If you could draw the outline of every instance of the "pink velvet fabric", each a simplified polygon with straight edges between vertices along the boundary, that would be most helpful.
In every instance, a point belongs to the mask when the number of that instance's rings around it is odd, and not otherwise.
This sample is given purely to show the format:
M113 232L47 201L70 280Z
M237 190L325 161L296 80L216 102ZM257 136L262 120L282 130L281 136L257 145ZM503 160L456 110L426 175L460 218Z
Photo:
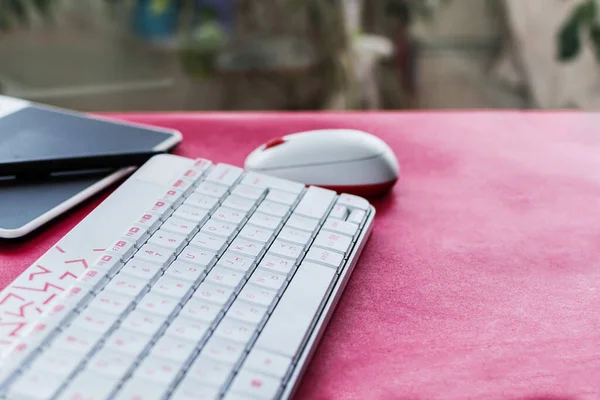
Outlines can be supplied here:
M309 129L342 127L364 129L386 140L397 154L401 167L401 178L389 196L372 201L377 209L374 231L296 396L300 399L544 399L579 400L600 398L600 118L594 114L497 112L442 112L434 113L325 113L154 114L122 115L117 117L180 129L185 139L176 153L241 166L248 152L272 137ZM4 287L99 203L105 194L66 215L27 241L0 245L0 282Z

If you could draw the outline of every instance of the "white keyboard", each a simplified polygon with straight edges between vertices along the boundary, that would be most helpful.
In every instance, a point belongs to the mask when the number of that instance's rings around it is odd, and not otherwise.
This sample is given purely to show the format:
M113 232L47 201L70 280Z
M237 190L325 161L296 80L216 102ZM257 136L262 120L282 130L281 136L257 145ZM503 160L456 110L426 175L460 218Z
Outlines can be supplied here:
M46 399L77 400L123 399L132 400L171 399L284 399L292 396L371 231L375 209L362 198L249 172L233 166L163 154L148 161L80 223L0 294L0 310L3 316L14 315L14 320L5 319L1 339L7 344L0 356L0 398L13 400ZM7 312L8 303L21 312Z

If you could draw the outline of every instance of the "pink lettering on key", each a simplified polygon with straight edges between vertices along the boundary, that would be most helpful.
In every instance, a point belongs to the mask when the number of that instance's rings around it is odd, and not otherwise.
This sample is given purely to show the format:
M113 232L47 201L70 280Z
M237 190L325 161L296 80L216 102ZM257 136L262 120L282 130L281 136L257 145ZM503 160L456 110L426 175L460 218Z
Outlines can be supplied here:
M48 269L40 265L36 265L37 268L41 269L41 271L31 273L29 276L28 280L31 281L34 279L34 276L51 273L52 272Z
M85 270L86 269L88 268L88 264L86 260L84 259L77 259L75 260L70 260L63 262L66 264L77 263L81 263Z
M252 387L259 388L261 387L263 383L261 383L263 382L257 379L253 379L255 380L252 380L251 385Z

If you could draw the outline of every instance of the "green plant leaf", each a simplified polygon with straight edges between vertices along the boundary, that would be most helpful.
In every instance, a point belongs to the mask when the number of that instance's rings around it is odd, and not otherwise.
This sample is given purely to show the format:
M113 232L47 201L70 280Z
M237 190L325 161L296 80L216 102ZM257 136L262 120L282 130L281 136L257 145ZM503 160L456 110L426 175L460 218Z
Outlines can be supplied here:
M594 22L597 15L597 11L596 0L587 0L587 1L577 6L573 11L572 18L578 21L583 24L590 24Z
M581 50L580 23L578 20L570 19L561 29L558 35L558 59L563 62L572 60L577 57Z
M594 51L597 60L600 62L600 24L596 23L590 27L589 35L590 33L590 38Z

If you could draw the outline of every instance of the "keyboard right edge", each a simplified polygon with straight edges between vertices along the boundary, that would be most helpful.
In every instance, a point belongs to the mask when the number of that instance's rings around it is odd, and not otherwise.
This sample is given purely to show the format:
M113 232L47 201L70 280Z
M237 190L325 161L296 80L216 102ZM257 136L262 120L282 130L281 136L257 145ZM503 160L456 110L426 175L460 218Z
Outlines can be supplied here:
M327 301L320 312L308 337L294 365L293 371L288 380L283 390L279 399L284 400L292 399L303 382L303 378L310 365L311 361L319 346L320 342L328 327L330 320L336 309L338 303L344 293L346 286L352 275L354 269L358 263L372 233L376 211L374 207L370 204L368 215L352 251L349 256L337 279L330 290Z

